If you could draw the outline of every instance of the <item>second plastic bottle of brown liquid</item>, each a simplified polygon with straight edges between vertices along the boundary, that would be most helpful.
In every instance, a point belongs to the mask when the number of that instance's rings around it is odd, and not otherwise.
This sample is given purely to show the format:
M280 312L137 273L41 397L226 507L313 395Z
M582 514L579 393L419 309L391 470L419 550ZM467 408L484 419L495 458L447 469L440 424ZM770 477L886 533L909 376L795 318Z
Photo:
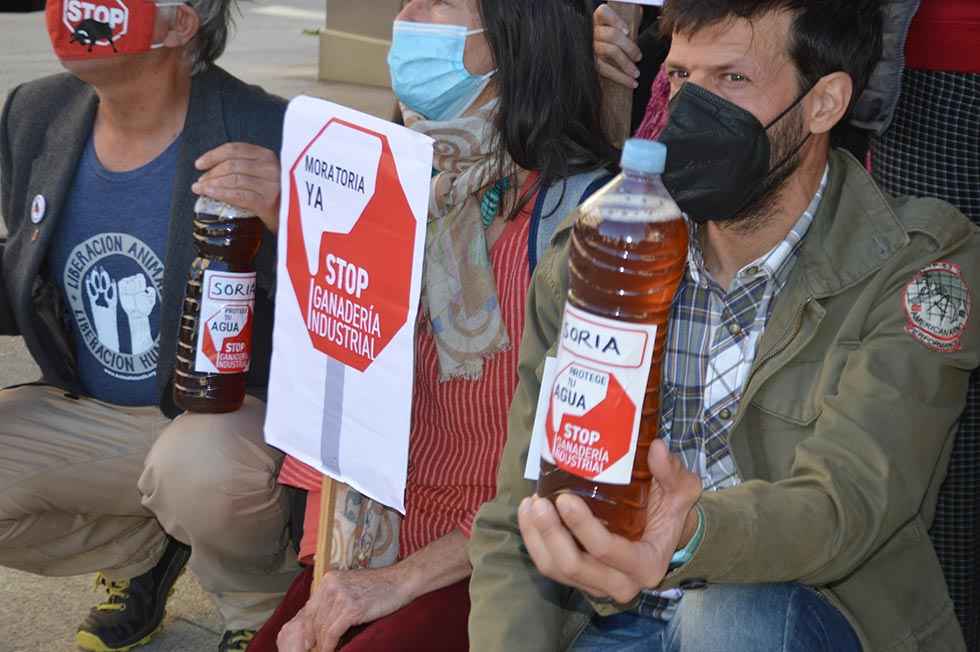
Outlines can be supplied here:
M202 196L195 208L194 237L197 254L190 271L182 311L175 369L174 399L177 406L187 411L203 413L223 413L237 411L244 401L247 375L250 363L256 277L253 262L260 245L264 227L260 219L249 212Z
M679 209L660 182L666 157L666 147L653 141L630 140L623 149L622 174L582 205L572 236L569 263L569 291L560 337L554 383L541 389L551 393L546 421L547 442L543 449L537 494L553 499L568 491L582 497L610 530L632 540L640 538L644 529L650 482L647 455L650 444L658 435L661 371L671 305L687 262L688 229Z

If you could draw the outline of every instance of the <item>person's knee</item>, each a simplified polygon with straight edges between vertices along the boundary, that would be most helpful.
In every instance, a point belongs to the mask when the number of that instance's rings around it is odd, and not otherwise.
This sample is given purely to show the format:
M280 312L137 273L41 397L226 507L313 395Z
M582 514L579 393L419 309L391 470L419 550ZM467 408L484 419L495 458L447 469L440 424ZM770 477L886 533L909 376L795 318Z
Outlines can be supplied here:
M734 652L761 650L796 651L813 650L842 651L859 650L851 629L843 615L814 591L801 584L779 584L731 585L711 585L705 589L686 592L681 602L677 616L667 633L665 650L673 652L724 650Z
M10 518L0 510L0 550L10 546L15 537L17 532L21 529L21 525L19 519Z
M279 456L261 442L261 425L244 421L241 417L226 422L228 415L184 415L164 431L148 455L139 486L144 505L154 513L166 531L181 540L190 541L197 539L226 536L230 528L243 526L242 519L266 510L275 510L282 499L276 480ZM242 428L259 428L259 434L243 432Z
M801 585L796 585L796 589L791 596L785 621L786 630L785 649L794 652L805 652L809 650L824 650L836 652L860 652L862 647L856 633L844 615L824 597L811 588Z
M35 529L40 515L44 513L46 504L51 504L52 498L49 492L45 492L43 487L33 487L29 489L14 487L7 487L0 495L0 550L8 550L25 548L25 542L29 548L33 542L30 538L37 537Z
M787 584L768 585L710 585L704 589L685 592L678 610L677 618L668 632L666 649L672 652L701 649L705 651L727 649L738 652L750 650L782 650L781 643L771 639L783 636L787 607L794 586Z

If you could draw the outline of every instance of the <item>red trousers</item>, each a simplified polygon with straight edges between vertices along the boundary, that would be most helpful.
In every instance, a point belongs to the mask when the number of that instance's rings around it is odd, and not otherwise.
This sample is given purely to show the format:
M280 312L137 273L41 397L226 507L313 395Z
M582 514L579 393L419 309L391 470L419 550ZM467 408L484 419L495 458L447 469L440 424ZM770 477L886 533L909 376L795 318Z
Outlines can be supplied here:
M341 640L341 648L346 652L414 652L421 650L436 652L467 652L469 648L467 626L470 605L467 579L451 586L422 596L397 612L368 624L354 628ZM276 639L282 627L298 613L309 599L313 574L312 568L307 568L293 583L280 605L249 645L248 652L277 652Z

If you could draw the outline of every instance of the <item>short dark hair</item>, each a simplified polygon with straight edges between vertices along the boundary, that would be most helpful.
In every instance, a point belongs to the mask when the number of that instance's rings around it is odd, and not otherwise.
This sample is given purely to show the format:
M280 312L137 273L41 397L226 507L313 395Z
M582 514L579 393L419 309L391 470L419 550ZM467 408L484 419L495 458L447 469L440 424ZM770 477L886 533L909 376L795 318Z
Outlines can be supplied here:
M540 172L539 187L544 187L579 172L595 169L615 162L615 151L609 143L601 124L602 97L593 48L591 1L587 0L479 0L479 7L488 42L496 64L499 102L495 118L498 157L505 152L523 169Z
M882 55L883 23L880 0L667 0L661 19L661 30L665 37L677 33L689 36L707 27L735 19L755 20L770 13L786 12L794 17L788 43L789 55L797 69L802 90L810 89L821 77L837 72L845 72L851 77L854 89L848 114L867 85L874 69Z

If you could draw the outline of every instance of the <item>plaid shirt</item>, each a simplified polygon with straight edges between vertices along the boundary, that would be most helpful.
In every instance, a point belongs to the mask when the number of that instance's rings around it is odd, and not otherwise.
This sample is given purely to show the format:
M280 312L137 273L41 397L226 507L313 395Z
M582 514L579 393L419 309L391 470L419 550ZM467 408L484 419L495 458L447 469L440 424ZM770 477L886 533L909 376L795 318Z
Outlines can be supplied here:
M730 432L738 412L741 396L756 355L757 344L770 317L774 297L785 287L798 258L799 249L817 211L829 178L828 168L813 199L784 240L766 254L739 270L726 291L715 282L705 268L697 227L692 225L688 270L678 290L672 308L663 372L660 432L672 451L683 458L687 467L701 477L705 491L715 491L736 485L741 482L728 445ZM645 615L666 619L673 615L682 591L645 592L638 609Z

